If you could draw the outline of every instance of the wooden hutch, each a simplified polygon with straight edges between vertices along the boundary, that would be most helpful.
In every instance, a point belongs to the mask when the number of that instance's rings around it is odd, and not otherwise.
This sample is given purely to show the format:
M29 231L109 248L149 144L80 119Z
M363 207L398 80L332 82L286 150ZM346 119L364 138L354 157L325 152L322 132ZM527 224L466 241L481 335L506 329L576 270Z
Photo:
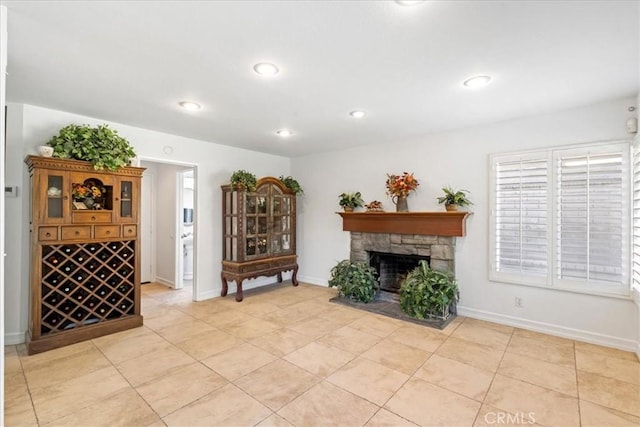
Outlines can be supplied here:
M31 238L30 287L30 310L27 346L29 355L142 325L143 319L140 313L140 278L139 211L141 178L144 168L126 167L113 171L97 171L89 162L32 156L25 158L30 174L31 196L30 231Z
M298 269L296 250L296 194L275 177L266 177L258 180L256 190L250 193L242 188L230 185L222 185L223 253L221 279L222 277L222 296L226 296L228 289L228 280L235 281L237 286L236 301L240 302L243 298L242 282L249 278L277 275L278 282L282 282L282 272L293 270L292 279L293 286L299 285L296 277Z

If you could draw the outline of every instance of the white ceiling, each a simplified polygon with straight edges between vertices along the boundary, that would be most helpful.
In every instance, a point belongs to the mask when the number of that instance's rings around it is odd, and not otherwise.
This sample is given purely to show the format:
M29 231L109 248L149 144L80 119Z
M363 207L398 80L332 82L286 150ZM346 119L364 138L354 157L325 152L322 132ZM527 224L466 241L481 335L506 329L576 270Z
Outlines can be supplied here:
M9 10L8 101L38 105L179 135L281 155L296 156L366 144L396 142L435 132L564 109L620 97L636 95L639 91L640 9L638 1L428 1L409 8L390 0L373 1L95 1L35 2L4 1ZM493 75L493 83L481 90L468 90L460 83L476 73ZM275 78L266 79L253 73L252 66L259 61L275 62L282 70ZM192 100L203 104L203 110L193 114L178 110L177 101ZM289 128L296 134L286 140L274 134L279 128ZM369 113L358 121L347 114L357 108Z

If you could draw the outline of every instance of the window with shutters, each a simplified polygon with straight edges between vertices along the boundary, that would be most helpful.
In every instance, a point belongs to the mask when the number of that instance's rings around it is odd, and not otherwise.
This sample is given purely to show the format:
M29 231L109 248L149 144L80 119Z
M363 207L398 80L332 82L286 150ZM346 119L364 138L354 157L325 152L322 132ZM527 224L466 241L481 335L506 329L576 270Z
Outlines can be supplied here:
M633 247L632 278L633 286L639 290L640 290L640 137L637 136L633 146L633 211Z
M630 193L631 185L630 149L628 142L553 149L541 151L491 156L491 176L490 279L504 282L549 287L587 293L628 296L630 288ZM640 219L637 232L640 234Z

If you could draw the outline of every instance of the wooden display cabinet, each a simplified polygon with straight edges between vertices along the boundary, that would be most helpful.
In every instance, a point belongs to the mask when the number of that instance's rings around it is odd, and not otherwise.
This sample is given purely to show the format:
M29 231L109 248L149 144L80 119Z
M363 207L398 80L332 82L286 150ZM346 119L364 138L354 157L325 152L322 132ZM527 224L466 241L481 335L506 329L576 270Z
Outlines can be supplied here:
M29 327L26 338L29 355L142 325L143 320L140 311L140 291L138 219L141 178L144 168L127 167L114 171L96 171L89 162L32 156L25 158L30 173L31 196L30 232L31 236L30 289L30 306Z
M236 301L240 302L243 298L242 283L244 279L276 275L278 282L282 282L282 272L292 271L292 285L297 286L296 223L296 195L277 178L267 177L258 180L255 192L249 192L241 188L230 185L222 185L223 253L221 279L222 277L222 296L227 296L229 280L235 281L237 286Z

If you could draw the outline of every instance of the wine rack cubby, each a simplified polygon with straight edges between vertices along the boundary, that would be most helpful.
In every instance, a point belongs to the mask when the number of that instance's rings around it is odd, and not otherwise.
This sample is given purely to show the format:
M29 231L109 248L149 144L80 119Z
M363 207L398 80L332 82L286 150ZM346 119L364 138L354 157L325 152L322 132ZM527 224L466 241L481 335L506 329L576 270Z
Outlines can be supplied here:
M134 279L135 261L135 240L125 241L99 242L83 244L42 245L41 334L43 335L85 326L109 319L113 319L135 314L135 283Z

